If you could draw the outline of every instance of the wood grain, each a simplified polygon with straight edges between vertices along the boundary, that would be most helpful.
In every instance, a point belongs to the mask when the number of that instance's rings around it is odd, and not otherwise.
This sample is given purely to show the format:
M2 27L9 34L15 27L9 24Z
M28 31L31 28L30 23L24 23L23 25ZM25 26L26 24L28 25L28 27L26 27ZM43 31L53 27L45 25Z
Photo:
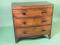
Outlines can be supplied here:
M51 32L52 18L53 14L52 16L53 11L53 7L50 5L36 5L32 6L15 6L12 8L13 18L14 26L15 34L15 38L19 40L19 38L23 38L28 37L26 38L31 37L32 37L44 35L48 35L50 38ZM17 41L17 40L16 39L16 41Z

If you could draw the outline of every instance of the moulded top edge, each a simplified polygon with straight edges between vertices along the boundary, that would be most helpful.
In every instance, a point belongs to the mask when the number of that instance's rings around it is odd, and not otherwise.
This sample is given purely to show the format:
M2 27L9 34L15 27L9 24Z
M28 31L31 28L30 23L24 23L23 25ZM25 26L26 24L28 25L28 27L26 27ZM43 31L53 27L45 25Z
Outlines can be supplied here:
M49 2L45 1L40 1L42 2L14 2L13 1L12 6L27 6L38 5L49 5L53 6L53 4Z

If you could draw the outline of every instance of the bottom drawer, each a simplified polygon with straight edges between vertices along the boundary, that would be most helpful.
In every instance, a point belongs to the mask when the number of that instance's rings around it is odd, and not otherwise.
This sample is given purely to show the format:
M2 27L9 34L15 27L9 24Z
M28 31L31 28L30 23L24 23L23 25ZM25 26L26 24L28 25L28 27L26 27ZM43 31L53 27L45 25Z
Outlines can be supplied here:
M16 37L16 38L25 37L30 37L43 35L48 34L50 31L50 25L46 25L48 26L35 27L22 28L17 28L15 29Z

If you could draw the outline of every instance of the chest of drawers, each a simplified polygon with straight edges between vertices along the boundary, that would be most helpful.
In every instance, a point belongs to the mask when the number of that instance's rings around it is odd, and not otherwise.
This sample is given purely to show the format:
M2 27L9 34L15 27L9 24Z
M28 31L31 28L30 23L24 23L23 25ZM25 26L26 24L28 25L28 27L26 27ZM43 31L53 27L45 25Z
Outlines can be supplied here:
M30 2L29 3L27 2L23 3L13 3L12 7L13 21L15 34L16 41L17 43L20 39L27 38L31 38L38 37L44 35L48 35L49 39L51 36L51 29L52 23L53 9L53 5L49 3L43 2L39 3L41 2L32 2L34 3Z

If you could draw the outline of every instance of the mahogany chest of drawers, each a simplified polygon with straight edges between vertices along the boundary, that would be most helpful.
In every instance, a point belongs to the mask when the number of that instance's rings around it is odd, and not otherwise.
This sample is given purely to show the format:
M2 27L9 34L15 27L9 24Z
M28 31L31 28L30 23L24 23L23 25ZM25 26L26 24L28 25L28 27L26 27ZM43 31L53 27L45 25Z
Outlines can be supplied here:
M52 23L53 9L53 5L49 3L45 2L26 2L24 3L13 3L12 7L13 21L15 34L16 41L17 43L20 39L27 38L31 38L38 37L44 35L48 35L49 39L51 36L51 29Z

